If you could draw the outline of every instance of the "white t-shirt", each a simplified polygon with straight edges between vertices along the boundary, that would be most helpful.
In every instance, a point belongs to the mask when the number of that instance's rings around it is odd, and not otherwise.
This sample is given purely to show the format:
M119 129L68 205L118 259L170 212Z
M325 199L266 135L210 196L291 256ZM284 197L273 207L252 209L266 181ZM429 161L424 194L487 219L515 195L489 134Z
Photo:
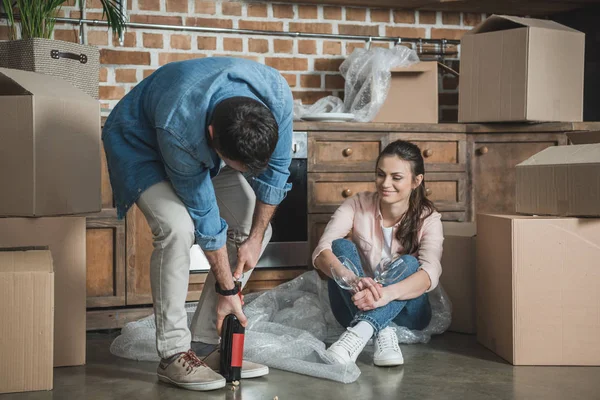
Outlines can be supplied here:
M393 231L393 227L387 227L387 228L382 226L384 241L382 248L382 258L391 258L391 251Z

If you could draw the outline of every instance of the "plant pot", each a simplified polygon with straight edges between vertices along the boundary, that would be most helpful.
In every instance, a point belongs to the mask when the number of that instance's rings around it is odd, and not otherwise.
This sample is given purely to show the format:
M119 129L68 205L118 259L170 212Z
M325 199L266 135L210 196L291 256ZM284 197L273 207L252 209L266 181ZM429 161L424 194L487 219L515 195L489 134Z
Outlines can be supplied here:
M30 71L60 78L70 83L92 97L98 100L99 82L99 49L95 47L57 40L36 38L10 41L0 41L0 67Z

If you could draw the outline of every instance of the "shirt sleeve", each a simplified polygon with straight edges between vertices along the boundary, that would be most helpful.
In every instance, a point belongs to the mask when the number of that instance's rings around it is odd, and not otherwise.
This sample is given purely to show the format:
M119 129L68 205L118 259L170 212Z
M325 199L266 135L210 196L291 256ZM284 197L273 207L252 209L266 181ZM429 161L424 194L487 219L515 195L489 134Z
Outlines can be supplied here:
M249 180L250 184L255 192L257 199L264 203L272 205L278 205L286 197L287 193L292 187L291 183L286 183L290 174L289 169L291 161L291 153L293 133L293 100L291 92L285 84L282 89L283 97L281 115L278 134L278 142L265 171L261 173L258 177L254 177Z
M209 168L195 158L175 135L165 130L157 129L157 138L159 147L165 167L166 172L176 193L185 205L192 219L194 226L195 241L203 250L212 251L217 250L225 245L227 237L227 224L220 216Z
M431 282L431 285L427 291L429 292L436 288L439 282L439 279L442 273L441 259L443 250L443 243L444 239L443 232L443 228L440 214L435 212L424 220L422 230L422 234L419 245L418 257L420 268L428 274Z
M356 208L356 201L357 196L353 196L342 203L332 216L325 229L312 255L312 262L314 267L315 260L323 250L332 250L332 244L334 240L346 237L353 227Z

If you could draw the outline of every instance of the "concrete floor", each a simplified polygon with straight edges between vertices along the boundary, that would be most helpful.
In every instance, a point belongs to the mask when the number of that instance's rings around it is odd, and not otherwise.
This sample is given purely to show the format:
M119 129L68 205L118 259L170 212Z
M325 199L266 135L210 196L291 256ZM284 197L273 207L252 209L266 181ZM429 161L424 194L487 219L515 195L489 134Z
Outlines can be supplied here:
M238 391L231 391L229 387L216 391L199 393L182 390L158 383L155 375L156 363L138 362L117 358L109 353L109 346L116 333L107 333L89 333L88 338L88 362L85 367L55 368L54 391L0 395L0 400L124 399L203 399L270 400L277 396L279 400L298 399L382 399L458 399L462 400L507 399L600 399L600 368L588 367L512 367L476 343L474 336L448 333L439 337L434 337L429 344L402 346L406 362L405 366L393 368L379 368L372 365L372 354L362 353L358 364L363 373L354 384L343 384L272 369L267 377L243 381Z

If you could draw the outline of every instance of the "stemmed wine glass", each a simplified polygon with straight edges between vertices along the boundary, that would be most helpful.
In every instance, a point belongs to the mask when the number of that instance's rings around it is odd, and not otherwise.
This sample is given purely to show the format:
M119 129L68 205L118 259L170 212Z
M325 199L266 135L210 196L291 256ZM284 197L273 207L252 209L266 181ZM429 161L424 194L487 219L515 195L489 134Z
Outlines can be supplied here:
M383 285L395 282L406 270L406 265L399 254L394 257L383 257L374 269L374 281ZM344 256L339 256L338 259L345 268L340 271L333 267L330 268L331 274L338 286L345 290L353 292L357 292L360 279L358 269L350 259Z

